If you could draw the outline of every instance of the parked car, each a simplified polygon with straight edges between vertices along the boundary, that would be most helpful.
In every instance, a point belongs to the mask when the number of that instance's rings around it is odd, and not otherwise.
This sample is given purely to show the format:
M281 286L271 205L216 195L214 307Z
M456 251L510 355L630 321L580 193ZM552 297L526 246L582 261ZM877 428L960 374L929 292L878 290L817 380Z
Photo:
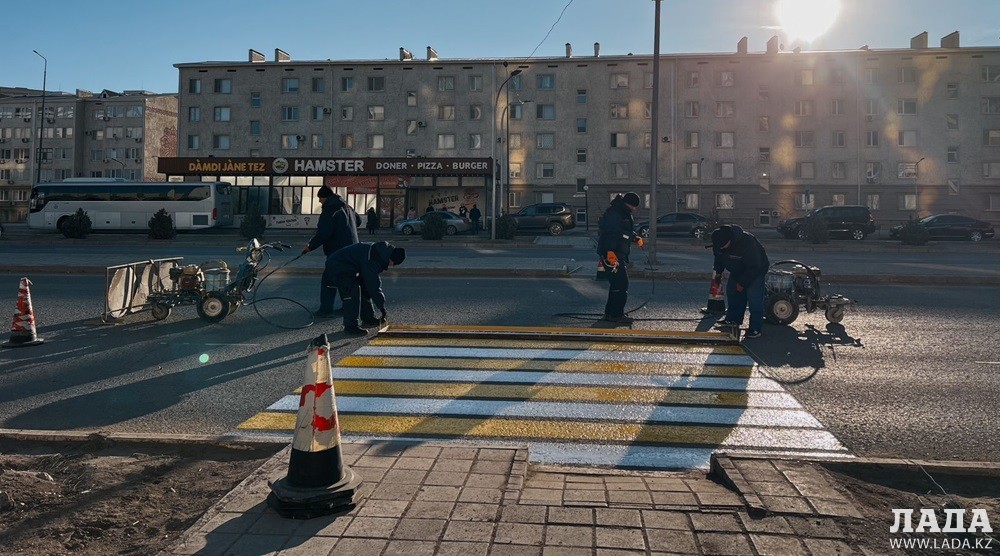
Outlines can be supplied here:
M992 238L996 234L992 224L966 216L943 214L928 216L917 221L917 224L927 230L930 235L931 239L968 239L974 242L978 242L985 238ZM889 232L890 238L898 239L904 225L900 224L892 227Z
M657 236L676 234L686 235L700 239L704 237L708 231L708 222L707 218L697 213L683 212L664 214L656 219L656 230ZM649 237L649 221L644 221L636 224L635 230L637 234L643 237Z
M842 206L827 206L809 211L804 217L782 220L777 227L777 231L786 238L805 239L805 230L804 225L807 219L815 217L824 219L832 236L844 236L857 240L862 240L879 229L874 215L868 207L857 205L846 205Z
M453 235L471 230L471 221L467 218L461 217L456 214L446 211L432 211L415 218L403 220L396 223L393 231L407 235L418 234L422 232L423 226L426 221L430 216L435 214L441 216L444 220L446 224L446 235Z
M550 235L556 236L561 234L564 230L572 229L576 225L573 207L565 203L541 203L523 207L518 213L512 215L517 224L517 230L543 229L548 231Z

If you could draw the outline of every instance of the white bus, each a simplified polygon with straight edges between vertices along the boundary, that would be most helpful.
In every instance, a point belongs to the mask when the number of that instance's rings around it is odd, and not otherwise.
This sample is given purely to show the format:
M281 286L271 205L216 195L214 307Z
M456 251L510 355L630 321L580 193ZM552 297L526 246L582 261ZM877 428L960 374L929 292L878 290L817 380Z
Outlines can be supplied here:
M231 184L224 182L138 182L115 178L74 178L57 182L37 184L32 190L29 204L28 227L34 229L60 229L67 218L81 208L89 215L94 230L147 230L149 221L156 212L164 208L171 216L176 230L189 230L233 225L233 206Z

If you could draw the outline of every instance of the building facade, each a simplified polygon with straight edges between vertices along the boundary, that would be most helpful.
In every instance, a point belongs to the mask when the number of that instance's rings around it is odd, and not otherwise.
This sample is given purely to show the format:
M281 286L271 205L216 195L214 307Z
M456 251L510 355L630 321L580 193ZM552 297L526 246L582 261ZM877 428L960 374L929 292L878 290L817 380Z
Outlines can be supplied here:
M0 88L0 222L23 222L27 217L31 186L35 183L61 180L72 177L115 177L139 180L164 179L156 170L158 157L176 156L177 136L177 95L159 95L144 91L104 92L95 94L80 89L76 93L46 92L24 89Z

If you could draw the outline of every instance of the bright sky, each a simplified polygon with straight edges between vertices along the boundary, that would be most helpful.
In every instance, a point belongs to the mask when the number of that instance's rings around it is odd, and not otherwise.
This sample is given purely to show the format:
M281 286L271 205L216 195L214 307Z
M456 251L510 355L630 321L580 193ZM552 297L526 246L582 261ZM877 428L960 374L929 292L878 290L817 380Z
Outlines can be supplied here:
M217 60L246 61L250 47L272 59L275 47L288 52L293 60L396 59L401 45L421 60L430 44L442 58L526 58L539 46L534 56L562 56L568 41L578 56L593 55L593 42L600 42L602 55L652 54L654 1L650 0L394 0L351 1L347 0L175 0L168 2L50 0L21 11L21 16L4 24L4 62L0 69L0 86L42 88L43 60L31 51L36 50L48 59L47 89L64 91L144 89L160 93L177 92L177 71L172 64ZM788 50L799 45L805 50L908 47L910 38L927 30L931 48L939 45L940 37L959 30L962 46L1000 46L1000 0L840 0L838 17L825 32L810 43L789 36L815 34L824 14L838 11L817 5L839 0L662 0L661 53L735 52L738 39L747 35L751 52L764 50L766 41L777 33ZM776 2L808 5L810 9L792 20L797 29L781 30L775 7ZM793 4L788 13L802 13Z

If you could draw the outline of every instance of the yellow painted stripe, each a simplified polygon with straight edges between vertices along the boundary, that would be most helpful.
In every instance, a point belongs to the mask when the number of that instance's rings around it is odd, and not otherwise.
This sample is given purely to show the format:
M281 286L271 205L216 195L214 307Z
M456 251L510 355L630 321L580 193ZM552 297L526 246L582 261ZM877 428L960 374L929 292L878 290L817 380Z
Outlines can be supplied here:
M620 343L548 340L489 339L461 338L429 338L379 337L369 341L369 345L384 346L429 346L452 347L469 347L545 349L564 349L656 353L702 353L736 355L744 355L746 351L740 346L663 345L636 343Z
M556 386L550 385L520 385L457 383L390 382L345 380L335 382L334 386L337 396L379 396L458 399L490 399L571 402L691 405L704 405L746 408L748 403L748 393L742 392L704 391L634 388Z
M458 332L481 333L487 332L504 333L529 333L554 336L572 334L579 334L597 337L644 338L661 338L665 339L690 338L721 340L729 340L731 335L715 331L672 331L621 329L580 328L568 327L492 326L433 325L388 325L383 333L390 336L394 332L406 333L421 332L429 333L438 332Z
M512 359L490 359L434 358L387 356L364 356L352 355L343 358L335 364L340 367L402 368L535 371L547 371L593 373L622 373L649 376L657 375L670 376L711 376L749 378L752 372L751 366L708 366L692 364L670 364L608 361L575 361Z
M578 441L618 443L675 444L716 446L724 442L735 427L721 427L674 425L661 425L516 419L490 419L459 417L388 416L378 415L351 415L339 414L341 432L381 436L417 436ZM264 430L293 430L297 414L264 412L256 415L239 425L239 429Z

